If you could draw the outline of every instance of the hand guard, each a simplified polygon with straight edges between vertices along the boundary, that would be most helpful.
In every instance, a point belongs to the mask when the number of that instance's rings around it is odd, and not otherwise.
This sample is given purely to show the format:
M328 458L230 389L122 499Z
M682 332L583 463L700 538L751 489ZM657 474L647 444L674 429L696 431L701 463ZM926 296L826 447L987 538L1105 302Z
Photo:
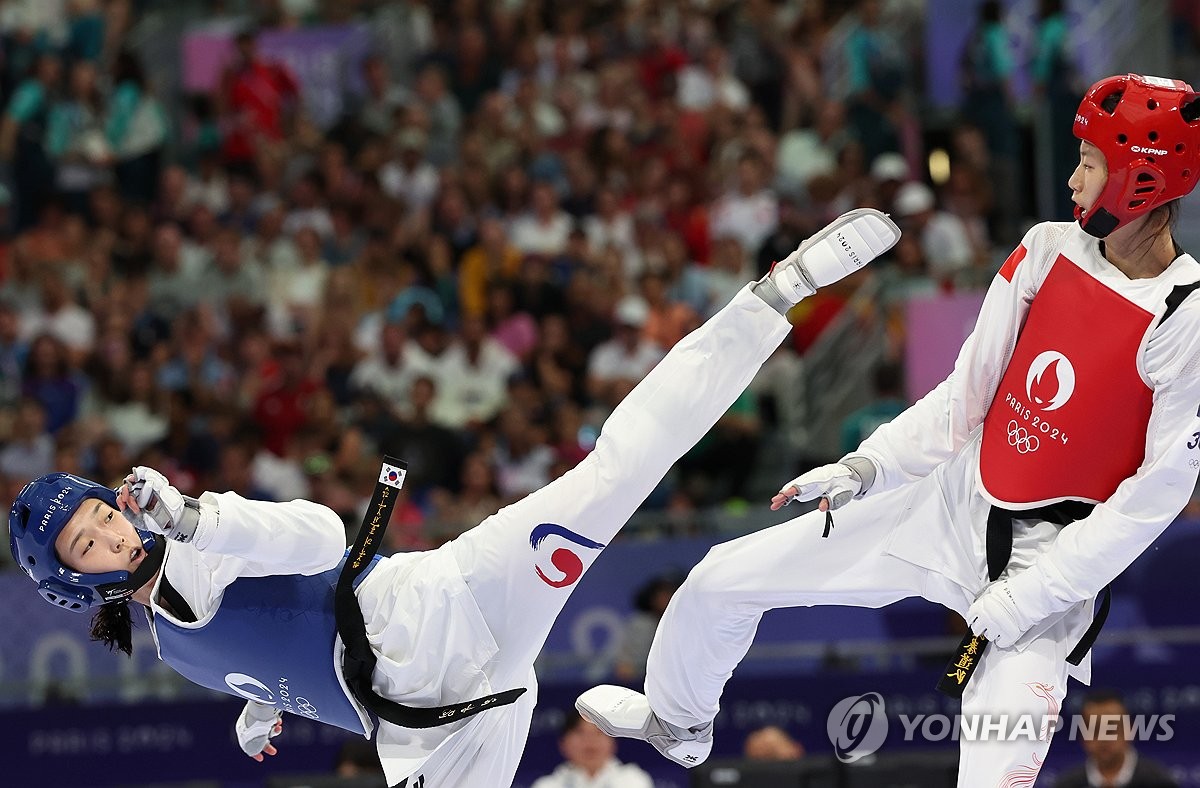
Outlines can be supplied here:
M240 747L248 756L253 757L261 755L270 740L281 732L282 710L253 701L248 701L235 724L235 730Z
M1021 607L1018 603L1009 579L1005 578L991 584L983 591L967 611L966 620L972 633L986 638L998 647L1007 648L1013 646L1020 637L1036 623L1023 613Z
M139 523L136 518L136 513L130 518L136 526L164 536L175 541L186 543L191 541L199 524L201 504L198 500L182 494L160 473L152 468L137 465L125 480L131 498L136 502L141 514Z
M869 459L859 456L850 456L837 463L829 464L813 469L784 485L777 497L782 496L784 505L794 500L810 500L823 497L827 502L829 511L834 511L868 490L875 479L874 466Z

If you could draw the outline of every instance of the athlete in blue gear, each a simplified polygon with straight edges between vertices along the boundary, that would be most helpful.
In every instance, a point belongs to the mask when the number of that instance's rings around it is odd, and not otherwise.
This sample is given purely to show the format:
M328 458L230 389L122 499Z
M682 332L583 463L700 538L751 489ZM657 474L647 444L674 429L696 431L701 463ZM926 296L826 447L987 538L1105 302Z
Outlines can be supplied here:
M676 460L702 437L738 396L791 329L783 313L814 290L854 272L895 244L900 231L878 211L858 209L840 218L800 247L763 279L742 289L721 312L676 345L611 414L592 453L573 470L435 551L391 555L368 564L350 593L364 638L343 643L346 595L336 591L342 566L362 559L347 559L344 526L331 509L303 500L282 503L249 501L232 492L185 497L154 469L137 466L117 492L70 474L50 474L28 484L14 502L9 521L13 556L49 602L64 609L97 613L92 636L130 652L130 600L143 607L163 661L198 684L249 700L235 727L242 747L253 758L276 754L270 738L280 732L282 710L375 737L388 785L423 784L432 788L490 788L511 783L524 748L537 695L533 663L576 582ZM379 483L397 485L401 473L385 465ZM352 679L370 665L366 690Z

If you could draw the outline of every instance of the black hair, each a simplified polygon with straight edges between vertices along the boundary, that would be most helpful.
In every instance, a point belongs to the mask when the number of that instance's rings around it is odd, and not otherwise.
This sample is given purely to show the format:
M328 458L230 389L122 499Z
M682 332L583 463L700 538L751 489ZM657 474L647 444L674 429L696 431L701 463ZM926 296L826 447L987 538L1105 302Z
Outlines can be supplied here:
M985 23L996 23L1002 21L1002 7L999 0L986 0L980 7L980 20Z
M145 90L147 83L144 68L136 55L128 49L123 49L118 54L113 66L112 82L115 86L126 81L132 82L140 88Z
M1104 111L1110 114L1114 113L1123 95L1123 91L1118 90L1109 94L1101 101L1100 106Z
M681 573L669 572L653 577L646 582L636 591L633 602L637 610L648 613L657 613L654 605L655 597L661 592L665 591L673 594L682 584L684 577Z
M1180 105L1179 110L1180 116L1185 122L1190 124L1200 119L1200 94L1196 94ZM1124 91L1118 90L1107 95L1100 103L1100 107L1106 112L1113 113L1119 103Z
M1044 20L1058 15L1064 12L1064 5L1063 0L1039 0L1038 20Z
M102 642L112 650L118 650L132 657L132 634L133 622L129 602L116 602L102 605L95 613L92 620L90 635L92 640Z
M559 731L559 738L564 737L573 731L586 721L583 718L576 709L572 708L565 712L565 717L562 725Z
M1200 119L1200 94L1196 94L1191 98L1181 105L1179 110L1181 118L1188 123L1192 123Z

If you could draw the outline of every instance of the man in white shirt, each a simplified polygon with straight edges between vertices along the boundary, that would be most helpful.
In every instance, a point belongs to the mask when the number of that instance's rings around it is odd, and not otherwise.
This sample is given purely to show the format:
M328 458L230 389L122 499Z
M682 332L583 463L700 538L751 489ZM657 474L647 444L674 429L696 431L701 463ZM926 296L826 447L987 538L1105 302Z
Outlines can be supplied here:
M717 43L711 43L704 51L701 62L687 66L679 74L676 100L681 107L689 110L706 111L716 105L738 112L746 109L750 103L750 95L748 89L737 77L729 66L728 57L723 47Z
M641 331L649 317L649 305L639 296L627 296L618 303L614 316L616 326L613 338L594 348L589 359L587 378L588 393L594 401L613 406L628 386L640 381L665 355L664 351L652 342L642 337Z
M765 239L776 229L778 222L778 205L776 195L767 187L766 164L756 152L745 152L738 163L736 189L725 194L713 205L711 215L711 233L713 237L730 236L738 239L748 256L753 257Z
M409 213L430 207L440 188L440 179L436 168L426 160L425 155L428 139L423 131L413 128L405 128L394 138L399 158L384 165L379 172L380 186L386 195L403 200Z
M470 428L489 421L497 415L507 401L507 380L519 367L514 356L487 334L485 323L481 317L465 317L462 322L460 342L445 352L438 380L438 393L431 412L431 418L437 424L452 429Z
M21 323L21 336L28 340L41 334L49 334L65 344L75 358L82 358L90 352L95 342L95 320L90 311L77 304L61 273L54 270L48 270L43 273L41 281L41 305L24 313Z
M573 224L571 216L560 209L557 195L552 184L544 182L534 184L531 210L514 221L511 230L511 241L514 247L525 254L538 254L550 257L557 255L565 249Z
M968 233L961 219L949 212L936 209L936 199L932 189L922 182L910 181L901 186L896 194L894 212L908 230L916 234L920 241L928 263L930 275L940 281L952 280L956 274L971 267L973 253Z
M1055 784L1055 788L1178 788L1178 783L1164 767L1146 758L1141 757L1131 742L1132 734L1128 710L1119 695L1114 692L1101 690L1088 693L1081 708L1080 742L1087 756L1085 765L1061 775Z
M568 712L559 737L559 749L565 761L550 774L535 781L530 788L653 788L653 781L649 775L636 765L622 763L616 759L616 742L591 723L583 719L573 708Z

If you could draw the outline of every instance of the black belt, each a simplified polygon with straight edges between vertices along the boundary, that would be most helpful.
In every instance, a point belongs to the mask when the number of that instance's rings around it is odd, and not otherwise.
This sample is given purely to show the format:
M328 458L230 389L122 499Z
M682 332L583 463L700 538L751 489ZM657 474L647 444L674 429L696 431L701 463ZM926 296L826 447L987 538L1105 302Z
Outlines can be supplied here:
M342 669L347 685L356 699L379 718L402 727L419 729L437 727L468 718L485 710L511 704L526 692L526 688L518 688L460 703L437 707L412 707L384 698L374 691L372 682L376 659L366 635L364 619L354 591L354 582L376 556L396 502L407 466L405 462L384 456L384 472L378 482L362 525L339 576L335 594L335 620L345 648ZM394 478L388 478L389 467L396 472Z
M994 582L998 579L1007 566L1011 557L1013 537L1012 522L1019 519L1041 520L1062 526L1068 525L1089 515L1095 505L1077 501L1069 500L1029 510L1018 511L992 506L988 515L985 544L989 579ZM988 643L985 638L968 633L959 645L937 685L938 690L951 697L961 697L966 684L973 675ZM1111 596L1110 588L1106 586L1102 592L1101 604L1091 624L1067 658L1069 664L1078 665L1094 644L1110 610Z

